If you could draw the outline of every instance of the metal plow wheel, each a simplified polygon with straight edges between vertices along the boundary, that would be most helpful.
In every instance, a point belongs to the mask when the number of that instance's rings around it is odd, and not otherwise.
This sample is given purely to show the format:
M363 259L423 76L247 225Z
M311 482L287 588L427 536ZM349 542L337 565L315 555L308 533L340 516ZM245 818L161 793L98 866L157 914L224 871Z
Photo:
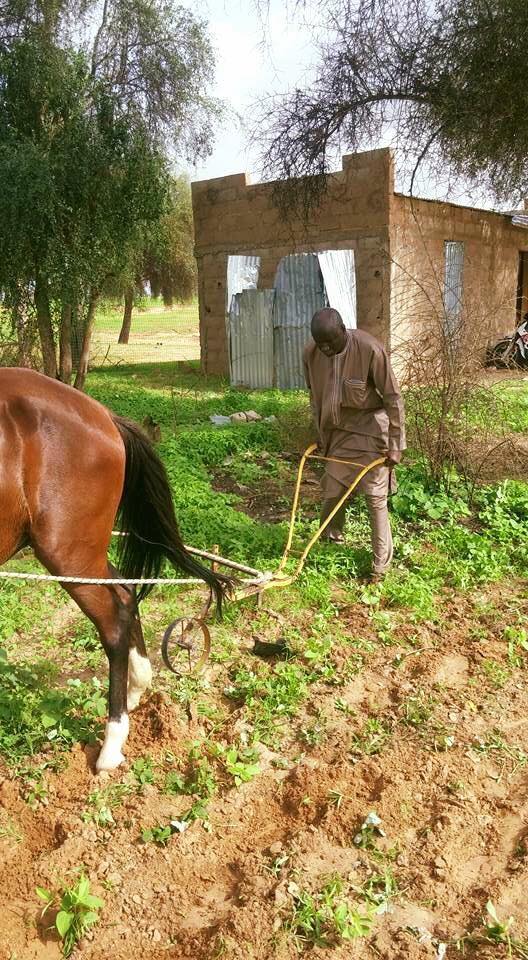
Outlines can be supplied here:
M209 629L203 620L198 618L179 618L169 625L165 632L162 643L162 655L164 663L171 672L180 677L199 674L203 669L209 657L211 646L211 637Z

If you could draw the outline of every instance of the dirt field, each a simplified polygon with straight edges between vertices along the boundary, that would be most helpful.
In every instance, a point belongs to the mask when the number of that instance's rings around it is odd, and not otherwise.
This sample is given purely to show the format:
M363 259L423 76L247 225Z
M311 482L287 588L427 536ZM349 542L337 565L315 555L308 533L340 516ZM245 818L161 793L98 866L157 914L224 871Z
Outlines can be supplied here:
M295 958L295 942L285 929L299 889L318 890L324 877L337 872L356 890L376 876L391 874L397 887L383 914L376 917L371 938L330 948L333 958L413 958L461 955L452 941L481 929L484 903L491 898L501 917L516 916L511 935L528 937L525 906L528 883L528 694L517 670L507 679L486 672L484 664L504 658L503 623L528 611L528 602L513 586L482 592L465 601L446 594L442 626L400 624L392 647L377 649L367 607L339 606L338 625L350 643L333 650L332 658L345 673L346 660L374 647L360 669L339 685L315 684L281 754L262 746L258 776L236 789L224 784L209 806L208 823L193 822L183 834L175 834L164 848L140 842L141 828L179 818L188 797L169 797L152 783L126 798L115 811L111 827L82 822L89 795L125 775L93 776L94 748L75 747L64 770L49 776L47 802L33 811L21 797L18 784L6 775L0 786L0 824L10 822L17 836L0 839L4 917L0 934L0 957L54 960L61 954L55 937L40 920L35 886L51 886L83 864L105 904L101 923L72 955L90 960L170 957ZM134 716L127 754L129 762L148 754L160 772L186 760L189 742L207 738L215 721L184 711L163 694L153 694ZM244 710L221 695L227 679L223 665L212 665L208 673L209 705L226 710L220 737L226 744L240 740L245 725ZM371 810L380 817L384 834L357 846L354 839ZM466 947L466 956L506 957L506 947L480 943ZM324 744L303 745L298 733L318 725L325 729ZM246 612L246 630L254 630L253 613ZM233 640L249 643L243 626ZM329 948L315 948L311 956L327 956Z

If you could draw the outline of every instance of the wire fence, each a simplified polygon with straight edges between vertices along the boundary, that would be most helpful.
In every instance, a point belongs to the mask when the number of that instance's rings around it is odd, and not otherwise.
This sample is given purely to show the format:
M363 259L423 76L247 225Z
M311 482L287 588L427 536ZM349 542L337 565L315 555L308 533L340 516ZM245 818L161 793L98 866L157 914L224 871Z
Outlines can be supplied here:
M200 359L198 301L166 308L156 300L153 305L133 310L129 340L127 344L118 343L123 320L123 308L107 309L97 313L91 348L90 363L91 368L105 365L155 363L196 360Z

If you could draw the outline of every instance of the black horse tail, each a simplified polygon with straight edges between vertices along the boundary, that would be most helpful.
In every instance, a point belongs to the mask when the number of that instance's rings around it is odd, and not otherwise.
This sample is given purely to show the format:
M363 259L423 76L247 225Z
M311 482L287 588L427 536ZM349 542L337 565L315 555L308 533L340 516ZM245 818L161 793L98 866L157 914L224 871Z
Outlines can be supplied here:
M141 428L134 423L121 417L113 416L113 420L124 442L126 457L124 486L118 513L120 529L128 535L119 538L118 551L118 568L125 579L158 578L165 558L192 577L201 578L209 587L216 600L217 610L221 614L222 602L233 583L229 577L215 573L197 560L185 548L178 529L168 478L164 465ZM152 585L145 584L140 587L137 597L138 602L150 592Z

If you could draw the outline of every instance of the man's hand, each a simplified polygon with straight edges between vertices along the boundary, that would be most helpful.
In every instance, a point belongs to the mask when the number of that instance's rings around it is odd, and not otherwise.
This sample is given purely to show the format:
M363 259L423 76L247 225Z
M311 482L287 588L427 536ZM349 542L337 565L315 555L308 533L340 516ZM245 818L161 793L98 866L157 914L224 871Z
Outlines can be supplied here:
M386 453L386 464L389 470L393 470L401 461L401 453L398 451L391 451Z

